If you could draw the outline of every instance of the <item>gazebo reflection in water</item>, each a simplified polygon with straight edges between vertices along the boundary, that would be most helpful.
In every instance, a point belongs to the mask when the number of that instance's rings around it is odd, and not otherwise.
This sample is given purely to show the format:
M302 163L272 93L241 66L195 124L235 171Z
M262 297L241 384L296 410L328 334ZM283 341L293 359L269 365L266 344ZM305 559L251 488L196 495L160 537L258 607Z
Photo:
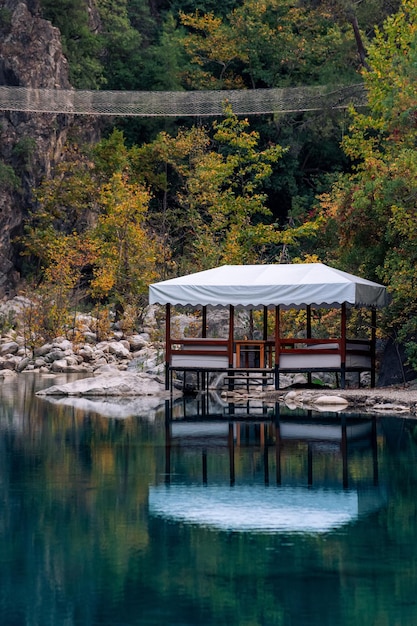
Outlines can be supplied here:
M201 406L198 402L166 403L165 481L150 488L150 514L174 521L201 525L220 530L266 532L328 532L381 508L385 503L384 488L379 484L378 467L377 423L375 418L340 413L286 412L277 405L226 405L222 414L214 411L201 417Z

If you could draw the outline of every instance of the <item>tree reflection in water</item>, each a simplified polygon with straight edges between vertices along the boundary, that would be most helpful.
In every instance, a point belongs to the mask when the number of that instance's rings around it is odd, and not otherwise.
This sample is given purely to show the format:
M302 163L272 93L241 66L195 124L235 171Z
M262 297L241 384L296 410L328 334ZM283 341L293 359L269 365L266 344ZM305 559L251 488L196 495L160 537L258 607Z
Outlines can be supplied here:
M168 408L168 419L164 405L148 414L136 412L119 419L73 405L56 405L33 395L45 381L24 375L0 385L0 623L5 625L152 624L263 624L320 625L417 623L415 592L417 581L416 440L417 422L396 417L372 418L361 416L278 414L274 405L222 406L222 415L213 415L208 403L196 420L196 402ZM340 517L332 524L329 511Z

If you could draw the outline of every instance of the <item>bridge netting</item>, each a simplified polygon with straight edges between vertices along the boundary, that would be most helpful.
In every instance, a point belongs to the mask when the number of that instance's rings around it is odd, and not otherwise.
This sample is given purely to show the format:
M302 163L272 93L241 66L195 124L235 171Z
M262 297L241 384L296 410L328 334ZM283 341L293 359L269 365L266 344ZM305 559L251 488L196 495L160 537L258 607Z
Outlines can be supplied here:
M234 113L240 115L280 114L332 109L343 109L350 105L359 106L366 106L366 93L363 83L339 86L316 86L245 90L191 91L102 91L47 89L22 87L0 86L0 111L18 111L30 113L43 113L103 116L170 117L218 117L223 115L225 103L230 104Z

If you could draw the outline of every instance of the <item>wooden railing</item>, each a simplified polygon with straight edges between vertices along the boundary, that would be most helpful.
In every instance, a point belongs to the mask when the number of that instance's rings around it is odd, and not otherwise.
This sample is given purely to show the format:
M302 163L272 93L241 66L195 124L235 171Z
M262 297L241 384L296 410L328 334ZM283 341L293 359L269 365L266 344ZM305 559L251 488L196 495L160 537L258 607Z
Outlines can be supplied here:
M225 339L193 338L185 338L183 339L171 339L169 343L169 361L173 367L178 366L185 367L228 368L233 362L233 346L229 340Z
M346 345L341 338L322 339L292 338L281 338L277 344L271 340L236 340L232 342L227 339L197 338L188 338L184 339L171 339L167 348L167 359L171 366L213 368L272 368L276 365L281 369L291 370L291 368L301 371L304 367L309 369L330 368L338 368L345 364L347 368L366 369L371 367L374 362L374 348L371 341L358 339L346 341Z

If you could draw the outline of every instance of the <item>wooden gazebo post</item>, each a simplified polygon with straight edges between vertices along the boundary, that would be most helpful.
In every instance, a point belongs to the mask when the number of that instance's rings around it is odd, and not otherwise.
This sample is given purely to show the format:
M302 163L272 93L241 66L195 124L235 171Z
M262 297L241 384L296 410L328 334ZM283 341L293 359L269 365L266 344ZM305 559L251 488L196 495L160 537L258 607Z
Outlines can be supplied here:
M374 388L376 381L376 328L377 318L377 312L374 306L371 313L371 387Z
M202 338L206 338L207 336L207 306L204 305L202 308Z
M275 307L275 390L279 390L279 372L280 350L280 309L279 305Z
M311 305L307 305L306 308L306 335L307 339L311 339L312 337L311 313ZM312 380L312 376L311 372L307 372L307 381L309 386L311 386Z
M166 311L165 334L165 389L168 390L170 389L170 373L171 351L171 304L166 304Z
M230 304L229 311L229 325L228 348L229 368L233 368L233 355L234 333L234 306Z
M344 389L346 382L346 303L344 302L341 306L341 388Z
M266 366L270 367L270 352L267 346L268 332L268 310L267 306L263 306L263 335L264 349L265 359L263 363L260 363L260 367L264 367Z

